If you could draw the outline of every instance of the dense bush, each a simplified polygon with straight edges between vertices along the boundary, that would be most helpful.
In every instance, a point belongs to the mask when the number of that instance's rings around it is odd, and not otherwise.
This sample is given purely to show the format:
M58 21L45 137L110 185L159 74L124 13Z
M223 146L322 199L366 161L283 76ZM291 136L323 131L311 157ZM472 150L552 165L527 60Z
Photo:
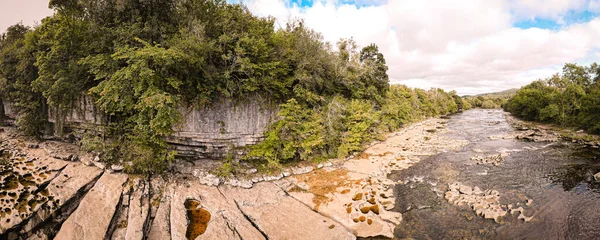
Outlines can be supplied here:
M393 85L385 92L382 105L378 105L376 101L361 99L348 99L341 96L336 96L328 100L324 106L313 108L301 105L295 99L291 99L286 103L280 105L279 120L271 125L263 142L251 147L250 152L244 159L257 161L267 167L278 167L284 163L309 160L316 161L323 160L328 158L345 157L352 153L362 151L366 144L376 139L382 139L385 133L395 130L408 123L420 120L432 116L448 114L459 110L456 100L463 104L462 100L453 93L447 93L440 89L433 89L426 91L419 89L412 89L402 85Z
M510 99L505 106L505 109L518 117L528 120L555 123L564 126L580 126L588 130L593 133L600 133L600 92L600 68L595 62L587 67L579 66L575 64L566 64L563 68L563 72L544 80L538 80L518 90L515 96Z
M252 149L248 158L274 167L284 162L342 156L361 150L365 143L408 122L431 116L457 111L463 100L454 94L438 89L428 90L413 90L403 86L389 86L385 58L374 43L360 49L352 39L340 39L335 49L317 33L305 27L303 21L294 21L282 27L275 27L275 19L255 16L242 4L230 4L223 0L178 0L156 1L130 0L52 0L49 5L56 13L42 20L42 24L32 29L18 24L8 29L0 38L0 98L13 103L20 117L17 121L20 127L32 135L40 134L46 125L49 108L55 115L55 135L62 136L65 116L83 93L93 96L108 125L88 134L81 142L86 149L100 152L103 160L111 162L124 161L134 162L131 171L149 173L162 171L176 156L164 139L182 119L178 106L187 105L203 108L220 98L243 99L247 94L259 95L280 106L279 121L274 122L267 133L265 141Z

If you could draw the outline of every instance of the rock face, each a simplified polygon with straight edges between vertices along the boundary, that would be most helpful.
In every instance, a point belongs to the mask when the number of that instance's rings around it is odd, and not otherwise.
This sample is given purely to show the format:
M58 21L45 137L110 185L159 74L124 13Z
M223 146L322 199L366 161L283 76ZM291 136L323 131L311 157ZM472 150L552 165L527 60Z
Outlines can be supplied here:
M107 232L112 221L115 210L121 199L121 194L123 190L123 185L127 179L127 175L115 174L104 174L80 203L78 207L64 223L57 234L56 239L103 239L107 236Z
M270 107L260 96L248 96L246 101L236 102L231 99L222 99L208 107L199 109L192 107L182 107L178 110L184 115L184 122L176 127L173 135L166 140L173 145L180 155L214 159L223 158L235 147L241 147L257 143L262 140L264 131L269 123L277 117L277 107ZM61 113L65 115L66 126L74 131L75 136L81 135L86 129L105 124L106 120L94 104L92 96L82 95L74 103L74 108L70 111ZM7 116L13 119L17 117L12 110L11 103L4 101L4 108ZM52 109L48 112L50 122L55 123L56 112Z
M225 157L231 149L231 146L240 147L255 144L262 140L264 131L269 123L276 118L277 108L267 108L259 96L248 96L248 100L237 103L229 99L224 99L208 108L203 108L199 110L192 107L179 109L184 117L184 123L175 129L175 134L166 140L173 144L181 155L192 156L203 158L212 158L212 159Z

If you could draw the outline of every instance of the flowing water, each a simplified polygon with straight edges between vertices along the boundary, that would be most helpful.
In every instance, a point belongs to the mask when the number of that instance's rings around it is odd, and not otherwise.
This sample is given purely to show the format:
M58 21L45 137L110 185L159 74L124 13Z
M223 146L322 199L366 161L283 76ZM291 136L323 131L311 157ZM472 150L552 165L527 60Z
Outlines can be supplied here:
M472 142L457 152L442 153L424 159L409 169L393 172L389 178L405 182L396 186L397 203L396 210L402 212L404 220L395 230L396 238L436 239L600 239L600 184L594 180L593 174L600 171L600 153L596 150L567 142L541 143L520 141L513 138L499 139L492 136L500 136L516 131L508 124L502 111L498 110L482 110L476 109L451 116L448 123L448 137L467 140ZM443 196L448 190L448 184L456 182L484 190L495 190L500 193L499 204L505 209L521 207L521 211L510 213L496 221L479 216L470 206L452 204ZM501 153L507 155L502 162L495 166L491 164L479 164L470 157L492 155ZM522 212L528 221L517 217Z

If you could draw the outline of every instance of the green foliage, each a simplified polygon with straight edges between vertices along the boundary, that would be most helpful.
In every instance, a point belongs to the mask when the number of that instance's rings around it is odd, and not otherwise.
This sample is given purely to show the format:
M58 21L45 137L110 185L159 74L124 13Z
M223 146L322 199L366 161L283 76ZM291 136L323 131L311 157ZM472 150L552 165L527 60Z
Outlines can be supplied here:
M270 129L266 134L266 139L251 150L247 157L250 159L257 158L266 161L268 167L278 167L280 163L285 163L290 161L307 160L320 151L324 144L322 133L323 133L323 128L319 121L320 120L317 116L311 109L302 106L293 98L280 105L280 110L278 114L280 120L273 124Z
M598 76L599 70L598 65L595 63L588 67L584 67L573 64L565 64L562 74L556 74L545 80L538 80L518 90L514 97L511 98L503 108L508 111L517 116L527 120L540 121L554 123L564 126L580 126L593 133L600 133L600 124L598 124L598 118L600 114L599 108L600 100Z
M356 152L362 151L369 142L382 137L384 133L398 129L408 123L419 120L426 116L434 116L440 114L447 114L459 111L455 99L461 99L453 93L447 93L439 89L432 89L428 91L417 89L411 89L402 85L392 85L382 98L384 105L378 105L379 99L350 99L340 95L335 96L327 100L323 106L310 108L309 103L301 103L295 99L291 99L287 102L280 105L279 120L271 124L264 141L250 148L250 152L245 159L255 161L269 168L276 168L291 161L305 161L309 160L318 161L328 158L342 158Z
M45 102L41 94L33 91L30 85L38 76L38 72L37 68L34 64L36 60L34 54L37 35L28 28L20 24L16 24L8 28L6 33L1 36L0 41L0 98L11 102L13 109L18 116L16 121L20 129L29 135L37 135L41 133L45 125L47 117L46 112Z
M374 43L359 49L353 39L341 39L334 49L319 33L307 28L301 20L291 21L284 27L276 27L274 18L254 16L243 4L231 4L224 0L179 0L153 1L131 0L52 0L49 5L55 13L44 19L40 25L30 29L19 24L9 28L0 40L0 99L11 103L19 114L18 125L29 134L40 134L44 128L49 110L55 114L55 134L61 137L64 120L77 101L84 95L93 97L106 125L89 131L81 142L84 149L96 152L108 163L129 162L126 171L150 174L163 171L176 156L166 139L183 119L179 109L183 106L206 107L218 99L229 98L242 101L250 94L259 96L280 107L279 118L270 127L264 142L251 149L248 158L272 168L293 161L319 160L331 157L342 157L363 149L364 144L406 124L426 117L456 112L467 104L453 92L447 93L440 89L423 90L389 85L386 60ZM234 166L226 166L227 173ZM579 76L576 70L571 75Z

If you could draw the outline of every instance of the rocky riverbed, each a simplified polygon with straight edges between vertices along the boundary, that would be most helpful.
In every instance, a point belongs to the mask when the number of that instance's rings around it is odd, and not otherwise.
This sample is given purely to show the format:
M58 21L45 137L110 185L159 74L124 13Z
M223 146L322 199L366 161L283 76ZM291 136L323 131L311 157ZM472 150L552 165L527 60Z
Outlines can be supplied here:
M150 178L122 173L123 166L106 166L92 154L80 152L76 145L53 141L36 141L22 136L13 128L0 128L0 239L301 239L412 238L505 238L579 236L583 239L592 239L600 234L594 227L600 218L597 212L600 185L593 175L600 171L596 153L585 150L551 130L526 127L498 110L473 110L447 118L435 118L411 125L387 136L385 141L372 143L364 152L345 159L335 159L319 164L302 163L272 174L262 174L251 168L242 170L230 178L224 178L211 174L219 162L207 161L180 161L167 175Z
M557 130L548 126L524 123L499 110L483 110L475 109L451 116L444 137L466 141L470 143L459 150L437 154L423 159L408 169L392 172L388 177L401 183L396 185L397 210L403 214L403 220L395 229L394 238L438 239L600 239L600 230L597 226L600 216L597 210L600 206L600 182L593 176L600 171L600 155L592 136L586 136L581 132L577 133L579 139L588 139L584 141L566 137L565 130Z
M376 237L392 238L394 229L402 220L402 214L395 211L394 182L386 177L391 172L408 168L425 157L442 152L458 150L469 142L443 137L448 120L433 118L407 127L388 136L386 141L374 143L364 152L346 159L331 160L322 164L294 166L275 174L265 175L248 168L244 174L225 179L210 173L218 164L214 162L181 162L166 176L149 178L121 173L123 166L106 166L91 154L80 152L76 145L53 141L38 141L21 136L14 128L0 128L1 178L0 204L1 208L0 239L193 239L197 238L208 239L350 239Z

